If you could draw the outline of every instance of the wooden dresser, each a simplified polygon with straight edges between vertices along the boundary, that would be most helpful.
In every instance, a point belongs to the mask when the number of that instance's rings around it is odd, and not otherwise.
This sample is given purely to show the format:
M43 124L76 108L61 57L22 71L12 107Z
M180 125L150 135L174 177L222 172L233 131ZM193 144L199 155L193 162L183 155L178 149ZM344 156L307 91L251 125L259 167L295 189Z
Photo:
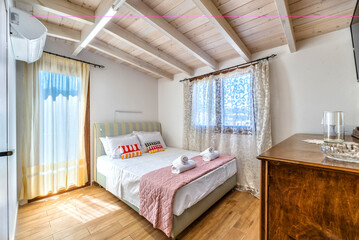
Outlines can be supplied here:
M359 239L359 164L336 161L325 158L322 153L319 145L306 143L301 140L308 139L321 139L322 135L304 134L296 134L275 146L258 157L261 161L261 239L275 240L296 239ZM358 141L347 136L346 141Z

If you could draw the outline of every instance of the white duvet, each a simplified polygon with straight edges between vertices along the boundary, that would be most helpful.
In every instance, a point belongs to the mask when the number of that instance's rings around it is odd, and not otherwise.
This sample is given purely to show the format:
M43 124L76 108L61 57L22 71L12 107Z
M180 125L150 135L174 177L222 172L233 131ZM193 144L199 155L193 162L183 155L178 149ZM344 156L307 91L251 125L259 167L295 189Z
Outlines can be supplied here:
M139 192L140 178L147 173L171 165L173 160L183 154L191 158L200 154L197 152L189 151L181 149L172 148L168 148L164 151L153 154L146 153L142 156L128 159L112 159L106 156L100 156L97 161L97 170L106 177L106 189L116 196L132 204L138 208L139 206ZM205 197L216 188L222 184L237 172L236 165L236 161L233 160L210 172L190 183L184 186L178 190L175 196L174 209L173 213L178 216L182 214L186 209L192 206Z

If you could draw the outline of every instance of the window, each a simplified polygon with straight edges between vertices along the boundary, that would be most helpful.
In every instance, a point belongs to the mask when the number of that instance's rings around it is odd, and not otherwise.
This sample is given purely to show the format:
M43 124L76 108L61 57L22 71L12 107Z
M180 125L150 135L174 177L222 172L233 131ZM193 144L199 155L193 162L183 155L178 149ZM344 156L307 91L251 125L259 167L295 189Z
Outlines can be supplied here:
M81 95L81 78L52 72L40 71L39 76L40 112L40 140L41 162L45 165L53 163L57 163L59 167L53 170L51 170L59 173L67 171L77 167L75 164L68 164L68 162L79 158L79 147L80 121L81 107L80 103ZM76 185L73 181L70 185Z
M199 81L192 86L192 125L197 128L206 127L213 127L215 131L232 133L235 132L243 134L250 134L253 129L253 117L254 113L253 109L252 80L252 73L244 73L246 74L236 75L223 79L219 78L211 81Z
M207 124L210 126L216 126L216 118L211 117L212 114L208 114L216 112L216 81L211 82L213 83L201 82L196 83L193 87L193 94L192 101L193 99L192 105L193 107L192 124L198 127L207 126Z
M89 105L88 100L89 77L90 65L81 62L52 55L44 52L38 61L24 65L24 80L23 89L24 93L23 118L24 123L22 152L23 188L21 199L30 199L85 185L88 180L88 163L89 159L86 154L88 150L89 133L87 121Z

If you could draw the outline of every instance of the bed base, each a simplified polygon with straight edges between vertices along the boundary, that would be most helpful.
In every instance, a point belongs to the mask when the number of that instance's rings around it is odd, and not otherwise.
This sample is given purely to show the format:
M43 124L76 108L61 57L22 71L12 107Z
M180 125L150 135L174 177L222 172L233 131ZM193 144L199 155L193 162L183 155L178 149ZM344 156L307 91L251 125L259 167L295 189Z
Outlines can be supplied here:
M179 216L173 215L173 225L171 238L174 239L193 222L220 199L227 193L231 190L236 187L236 174L235 174L201 200L197 203L191 207L187 209ZM97 183L102 187L106 188L106 177L97 171ZM125 203L137 212L139 212L138 208L130 203L120 198L119 199Z

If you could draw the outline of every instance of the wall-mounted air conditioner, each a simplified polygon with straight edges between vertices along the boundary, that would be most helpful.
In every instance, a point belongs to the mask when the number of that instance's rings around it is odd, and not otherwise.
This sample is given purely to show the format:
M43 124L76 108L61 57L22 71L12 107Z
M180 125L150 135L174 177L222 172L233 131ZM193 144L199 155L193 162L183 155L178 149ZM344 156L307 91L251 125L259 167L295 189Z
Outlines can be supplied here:
M16 8L10 8L10 24L11 40L13 48L14 53L16 60L24 61L30 63L37 61L41 57L45 43L46 39L47 30L45 26L37 19L29 14L23 11Z

